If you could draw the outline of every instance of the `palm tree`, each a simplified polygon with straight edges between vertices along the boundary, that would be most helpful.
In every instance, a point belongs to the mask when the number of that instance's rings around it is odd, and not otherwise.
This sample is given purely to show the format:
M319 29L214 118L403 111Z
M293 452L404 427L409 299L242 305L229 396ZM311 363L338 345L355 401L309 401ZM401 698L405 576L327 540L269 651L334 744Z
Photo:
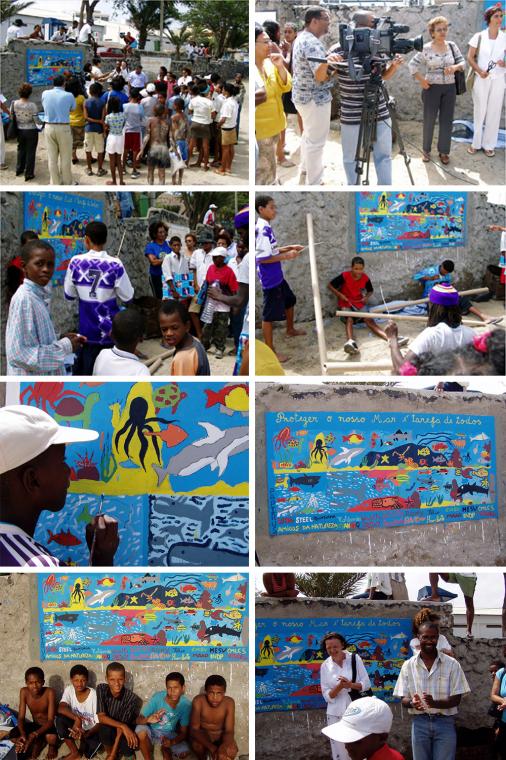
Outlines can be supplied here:
M233 48L240 33L243 45L248 39L248 4L242 0L185 0L184 6L187 10L184 14L184 18L191 24L199 26L211 33L213 51L216 58L221 58L225 50Z
M145 48L148 35L151 31L159 30L160 26L160 3L156 0L115 0L115 7L121 8L125 10L129 17L129 23L138 31L139 37L138 44L140 50ZM179 13L177 9L175 0L165 0L164 5L164 28L168 28L170 23L175 19L179 18Z
M0 22L3 22L9 19L13 16L22 13L22 11L33 4L33 0L30 0L26 2L18 2L15 0L0 0Z
M334 598L344 598L349 597L357 593L360 583L366 575L365 573L304 573L300 574L296 574L296 585L300 592L309 597Z
M176 52L175 56L177 61L181 59L181 49L185 43L194 38L194 32L190 29L188 24L184 23L178 31L172 30L171 29L167 30L165 35L175 48Z
M218 207L218 217L221 221L233 219L236 207L240 208L248 203L248 193L220 192L205 192L191 193L185 192L181 193L182 198L185 210L185 215L188 217L190 229L195 229L197 224L202 222L205 213L211 203L215 203Z

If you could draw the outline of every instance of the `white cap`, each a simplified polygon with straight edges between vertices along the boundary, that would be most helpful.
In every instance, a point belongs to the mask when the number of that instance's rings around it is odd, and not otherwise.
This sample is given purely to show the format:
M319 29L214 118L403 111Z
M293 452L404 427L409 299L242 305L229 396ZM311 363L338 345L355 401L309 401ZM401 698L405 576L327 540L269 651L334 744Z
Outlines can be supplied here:
M209 208L218 208L218 206L214 204L210 204Z
M392 711L387 703L375 697L364 697L351 702L339 722L330 725L322 729L323 733L331 739L344 743L351 743L359 740L371 734L389 733L393 719Z
M226 248L222 246L217 246L217 247L213 249L211 253L212 257L219 256L225 257L225 259L228 255L228 252Z
M140 96L143 98L147 97L148 95L147 89L143 89L139 91Z
M146 85L146 89L147 93L151 93L155 92L156 88L155 84L153 83L149 83Z
M77 443L91 441L98 438L98 432L92 430L73 427L60 426L45 412L35 407L24 405L14 405L0 408L0 474L4 473L30 461L48 449L51 445Z

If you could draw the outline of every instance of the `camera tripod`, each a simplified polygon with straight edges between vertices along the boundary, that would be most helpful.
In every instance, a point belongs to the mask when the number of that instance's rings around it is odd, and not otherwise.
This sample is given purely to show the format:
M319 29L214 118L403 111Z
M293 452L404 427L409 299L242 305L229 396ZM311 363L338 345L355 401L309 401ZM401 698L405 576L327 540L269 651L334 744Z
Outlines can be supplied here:
M392 124L391 128L393 133L397 138L400 153L403 157L411 184L415 185L410 166L411 159L406 151L400 130L395 102L389 95L382 78L380 67L373 64L369 81L365 84L364 97L355 160L355 167L357 178L356 184L369 185L370 156L376 137L378 110L380 102L380 96L383 95ZM365 175L363 181L364 169L365 165Z

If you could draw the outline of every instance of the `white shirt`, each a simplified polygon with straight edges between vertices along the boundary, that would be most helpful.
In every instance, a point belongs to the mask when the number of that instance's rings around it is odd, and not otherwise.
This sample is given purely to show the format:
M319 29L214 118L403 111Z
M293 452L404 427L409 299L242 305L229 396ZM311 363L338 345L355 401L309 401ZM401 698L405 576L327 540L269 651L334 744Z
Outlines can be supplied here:
M438 353L459 349L472 342L477 333L472 329L466 326L462 325L456 328L451 328L445 323L440 323L433 327L427 327L410 343L409 350L418 356L425 352Z
M333 698L329 697L329 692L334 689L337 684L338 678L342 676L349 680L352 680L352 654L345 650L345 659L341 667L329 656L322 664L320 670L320 678L322 695L327 703L327 714L341 717L344 713L351 700L348 689L343 689ZM363 663L360 657L356 654L356 682L362 683L362 691L370 688L370 681Z
M215 215L214 211L210 208L206 213L203 220L203 224L208 225L214 225L215 219Z
M192 122L208 125L211 124L212 120L213 105L211 100L205 97L199 95L199 96L192 97L189 107L189 111L192 112Z
M162 265L162 275L166 281L173 280L175 274L189 274L189 259L182 253L178 256L173 251L164 257Z
M451 646L445 636L439 633L437 644L437 648L438 652L443 651L441 650L451 651ZM414 637L410 642L410 646L412 650L415 656L420 650L420 642L418 637Z
M212 118L215 122L219 121L221 109L226 100L225 96L215 91L212 96L212 107L215 112L215 116Z
M77 697L74 686L70 684L65 689L62 696L61 701L68 705L73 712L81 718L83 730L87 731L91 729L98 723L97 710L97 698L95 689L89 687L89 694L84 702L80 702Z
M225 122L221 125L223 129L228 129L236 127L237 123L238 108L239 108L237 101L232 97L228 97L222 105L220 112L220 119L225 118Z
M367 590L373 588L378 592L383 593L388 596L392 596L392 589L390 581L390 574L388 573L369 572L367 575Z
M7 30L6 37L6 43L13 39L24 36L25 33L23 28L13 24L13 25L9 26Z
M144 114L146 118L153 116L155 107L159 102L157 96L149 95L141 99L140 103L144 109Z
M108 376L106 375L119 376L150 376L150 371L135 354L114 347L101 350L95 362L93 369L93 375Z
M439 652L429 671L421 658L420 651L403 664L393 692L394 697L412 697L416 694L422 695L424 693L430 694L437 701L453 696L471 692L463 671L457 660L443 653ZM425 712L431 714L454 715L458 714L458 706L448 708L426 708ZM422 714L414 708L407 708L410 714L418 715Z
M207 253L202 249L199 248L194 251L190 259L189 265L189 269L196 271L196 279L198 287L200 288L206 277L207 271L212 262L212 252Z
M83 43L84 43L88 42L88 38L91 33L92 35L92 30L91 26L87 23L84 23L79 33L78 38L78 42Z
M134 88L139 89L143 89L146 85L148 80L146 75L142 70L139 74L134 70L129 74L128 79L129 84Z
M189 76L181 76L177 81L178 86L187 85L191 82L192 82L193 78L191 75L187 75Z
M241 283L249 285L249 257L250 255L248 251L244 256L238 267L237 279L238 283ZM249 302L246 307L243 323L242 332L249 335Z
M91 77L96 80L104 75L102 71L98 66L94 65L93 65L91 69Z
M477 62L480 69L486 71L489 63L504 58L506 47L506 33L499 29L497 37L494 41L489 38L488 29L486 29L481 32L477 33L469 40L469 47L477 48L479 39L481 36L480 48L478 52ZM505 69L496 65L489 73L489 79L498 79L505 76Z

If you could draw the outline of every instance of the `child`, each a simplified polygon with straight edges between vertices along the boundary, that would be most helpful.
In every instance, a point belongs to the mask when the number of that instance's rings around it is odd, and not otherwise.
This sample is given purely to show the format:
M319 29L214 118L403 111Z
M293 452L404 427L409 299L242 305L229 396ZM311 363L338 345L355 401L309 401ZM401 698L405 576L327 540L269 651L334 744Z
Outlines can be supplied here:
M216 347L215 355L217 359L223 358L226 345L226 339L228 334L230 305L212 298L208 294L201 315L201 319L203 323L202 341L205 349L208 350L212 342ZM207 270L206 281L209 287L219 288L226 295L234 295L238 289L237 280L234 273L225 263L227 252L224 247L216 247L212 253L213 262Z
M111 332L113 316L119 311L117 298L126 303L133 299L134 291L124 267L119 259L108 254L104 249L107 239L107 227L102 221L92 221L85 227L85 246L88 252L72 257L68 266L64 282L64 295L69 300L79 299L79 330L87 339L77 356L74 368L74 375L91 375L96 358L103 347L112 347Z
M209 171L210 127L214 114L211 100L201 94L199 86L195 85L191 89L192 98L189 107L192 118L190 133L189 158L191 159L194 150L197 146L199 140L202 140L202 150L201 154L195 163L189 165L200 167L203 161L205 171Z
M184 676L178 672L171 672L166 677L165 682L166 690L155 693L141 711L138 721L143 720L142 724L137 725L136 732L139 738L139 744L144 760L151 760L152 749L155 742L159 741L161 745L162 756L164 760L172 760L172 758L186 758L189 753L189 747L186 741L190 721L191 707L191 701L184 695L185 685Z
M196 294L193 298L189 310L190 316L194 330L199 340L202 338L202 324L200 320L201 306L202 301L204 300L199 292L203 286L207 287L205 284L207 271L212 262L212 250L214 246L214 242L212 238L207 237L204 233L200 233L198 240L199 247L193 251L190 260L189 267L194 276L194 289Z
M97 176L103 176L107 173L103 166L105 156L104 143L104 121L106 108L101 98L103 93L103 89L101 83L94 82L90 85L89 92L90 97L85 101L83 109L86 121L85 132L85 149L87 165L87 176L93 176L92 163L92 154L93 150L97 150L98 166Z
M167 297L176 300L181 300L187 309L188 308L192 295L185 295L182 291L182 287L191 285L193 294L193 277L191 277L189 267L189 259L181 252L182 242L180 236L172 236L168 243L172 250L164 259L162 265L162 274L170 293Z
M227 82L223 87L223 92L225 96L225 100L221 107L219 125L221 129L221 144L222 148L221 169L214 170L219 174L232 174L231 168L235 152L234 146L237 142L237 122L239 105L235 99L236 89L233 84Z
M235 760L238 753L238 748L234 738L235 720L235 704L233 699L225 695L226 689L226 681L221 675L211 675L206 679L204 687L204 694L200 694L193 698L190 725L191 746L197 756L198 760L205 760L209 755L217 760Z
M347 708L340 720L322 729L322 732L332 740L343 744L351 760L405 760L401 754L386 744L393 720L393 714L388 704L375 697L363 697L352 702Z
M211 374L207 353L199 340L190 334L190 322L189 315L183 304L173 300L167 300L162 302L159 314L160 327L165 344L176 349L168 374L175 376L207 376Z
M100 747L99 726L96 716L97 708L96 691L88 686L88 671L85 666L78 664L70 668L70 685L66 686L59 704L55 721L58 737L64 741L70 751L64 760L78 760L82 754L89 760L96 754ZM76 744L80 739L80 749Z
M106 672L106 683L97 685L97 715L99 723L99 736L107 755L107 760L114 760L122 755L132 755L139 743L135 732L136 722L139 716L139 699L131 690L125 687L126 674L124 666L118 662L112 662L107 665Z
M53 248L46 241L32 240L25 244L21 250L24 280L13 296L10 303L5 338L8 375L65 375L65 359L87 341L76 333L67 333L61 339L57 338L48 308L46 287L53 276L55 264L55 256Z
M263 303L262 326L264 341L271 350L276 353L273 344L273 322L286 320L286 333L288 337L304 335L306 331L294 329L294 307L296 303L296 298L285 279L281 262L296 258L304 247L300 245L286 246L279 248L273 231L270 222L276 217L277 211L274 199L267 195L257 195L255 205L258 215L255 231L257 272L262 286L263 294ZM289 357L277 354L278 360L282 363L287 361Z
M108 376L150 376L150 371L140 360L135 352L138 344L143 339L144 331L144 320L141 314L134 309L130 308L117 313L112 320L112 329L111 333L114 344L113 348L104 348L99 354L94 364L93 375Z
M174 113L171 118L171 133L172 139L182 160L188 165L189 157L188 143L189 127L187 119L184 113L184 100L181 98L176 98L174 102ZM184 169L179 169L177 180L177 184L182 184ZM176 184L174 181L174 172L173 175L173 184Z
M338 297L338 310L335 315L339 316L339 309L359 311L363 310L373 292L373 286L364 271L365 263L361 257L357 256L351 260L351 269L342 273L336 277L328 284L328 289ZM344 346L344 351L349 354L358 354L360 350L354 338L353 329L354 318L346 316L345 320L347 341ZM363 318L365 325L377 336L388 342L386 334L377 325L373 319ZM399 337L399 346L408 344L408 338Z
M112 180L107 182L108 185L116 185L116 169L118 172L120 185L124 185L123 175L122 158L125 140L124 131L126 120L126 116L122 110L122 106L120 101L117 97L113 96L108 99L107 106L107 114L105 117L105 124L107 131L106 151L109 157Z
M220 114L222 105L225 101L225 97L222 93L222 85L218 78L218 80L212 90L211 98L213 114L213 119L211 123L211 130L210 151L213 156L212 166L219 166L221 162L221 141Z
M22 257L18 254L11 259L7 267L7 271L6 275L8 296L8 301L10 301L12 297L23 281L24 277L24 271ZM32 230L24 230L20 237L20 243L21 247L31 240L38 240L39 238L38 234Z
M74 95L75 101L75 107L70 112L69 118L72 135L72 162L74 165L80 163L77 154L77 149L84 146L86 119L84 111L85 98L81 83L78 78L73 77L65 83L65 91L70 92Z
M125 139L123 157L123 171L126 172L126 168L127 156L131 150L133 157L133 169L131 175L132 180L141 177L138 170L140 158L141 141L142 129L145 123L143 107L140 104L140 94L138 89L132 88L130 92L130 98L128 103L123 106L123 111L126 115L125 132Z
M441 283L447 283L451 284L455 266L453 260L445 260L438 266L434 266L428 267L418 272L413 276L413 280L422 282L424 288L423 293L423 298L427 298L435 285ZM489 318L475 307L471 305L471 300L465 296L460 296L460 306L463 317L471 312L484 322L487 323L494 321L493 318ZM420 305L421 309L427 310L427 305Z
M139 161L144 150L149 147L147 158L148 172L148 184L154 184L154 176L155 168L158 168L158 174L159 184L164 185L165 183L166 168L170 166L170 159L168 143L169 131L169 125L167 121L165 107L160 104L154 106L153 116L149 119L145 137L141 149L136 159Z
M155 298L162 300L163 294L163 287L162 266L164 257L171 253L171 249L166 240L168 232L168 227L162 220L157 220L149 224L148 232L151 242L146 245L144 254L147 258L149 262L149 278L153 294Z
M54 724L56 697L54 690L50 687L44 686L45 678L43 670L38 667L29 667L25 673L25 685L20 691L18 726L10 732L9 739L15 738L15 749L18 757L26 757L37 758L46 742L48 746L47 760L54 760L57 756L57 737ZM26 720L26 707L30 711L33 722Z

